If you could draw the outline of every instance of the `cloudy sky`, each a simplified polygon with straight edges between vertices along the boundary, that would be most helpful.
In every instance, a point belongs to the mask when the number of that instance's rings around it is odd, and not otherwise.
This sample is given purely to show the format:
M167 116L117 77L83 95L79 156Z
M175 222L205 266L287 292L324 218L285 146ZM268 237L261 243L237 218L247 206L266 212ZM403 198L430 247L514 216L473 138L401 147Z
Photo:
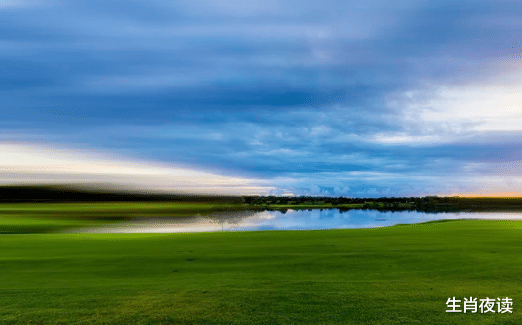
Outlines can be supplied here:
M161 189L221 193L261 193L371 197L470 194L474 195L522 193L522 17L522 1L341 0L303 1L254 0L250 1L127 0L123 1L0 0L0 180L1 184L41 182L103 182Z

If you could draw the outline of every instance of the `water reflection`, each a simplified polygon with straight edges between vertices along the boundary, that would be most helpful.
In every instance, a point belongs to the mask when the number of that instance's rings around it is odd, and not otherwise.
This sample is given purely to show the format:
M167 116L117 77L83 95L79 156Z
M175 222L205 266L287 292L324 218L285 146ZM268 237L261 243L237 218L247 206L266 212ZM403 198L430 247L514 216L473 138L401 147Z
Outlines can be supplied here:
M249 211L216 213L204 216L193 216L185 218L156 218L152 217L139 219L101 228L94 228L83 230L88 232L105 233L169 233L192 232L241 231L270 230L301 230L381 227L407 223L416 223L444 219L489 219L522 220L522 213L511 212L493 213L427 213L412 211L388 212L382 212L374 210L355 210L341 211L337 209L309 210L265 211L259 212Z

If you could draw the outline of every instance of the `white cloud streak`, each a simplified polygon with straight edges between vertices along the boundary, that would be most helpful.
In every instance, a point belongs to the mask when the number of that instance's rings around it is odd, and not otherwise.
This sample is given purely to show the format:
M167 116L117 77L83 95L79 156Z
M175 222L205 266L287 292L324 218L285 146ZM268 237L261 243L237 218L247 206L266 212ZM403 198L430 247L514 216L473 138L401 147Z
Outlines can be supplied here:
M259 185L259 180L217 175L209 172L182 168L156 162L140 161L125 159L98 152L60 148L46 145L11 143L0 143L0 184L21 184L70 183L77 184L94 183L107 184L139 190L148 190L162 192L211 194L217 195L262 194L272 191L272 187Z
M388 96L387 104L389 109L398 115L400 130L374 134L370 139L371 142L391 144L419 146L426 145L438 145L442 143L449 143L462 142L476 135L491 132L501 133L522 131L522 76L522 71L513 65L500 64L496 64L501 72L494 76L481 80L464 84L429 84L417 89L412 89ZM502 142L501 138L497 139Z

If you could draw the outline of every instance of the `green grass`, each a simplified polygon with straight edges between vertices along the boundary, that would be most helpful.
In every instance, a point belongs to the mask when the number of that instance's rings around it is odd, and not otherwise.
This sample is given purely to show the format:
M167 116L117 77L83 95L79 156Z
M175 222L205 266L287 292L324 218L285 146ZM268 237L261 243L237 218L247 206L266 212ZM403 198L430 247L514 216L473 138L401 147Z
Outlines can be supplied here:
M163 203L159 202L107 202L105 203L30 203L0 204L0 215L7 215L12 214L38 216L52 216L72 218L93 217L138 217L149 216L152 214L159 216L168 216L187 215L187 213L202 213L214 211L222 211L246 209L247 205L224 203L187 203L167 202Z
M307 231L232 232L195 234L35 234L0 236L0 324L194 324L459 324L522 324L522 222L462 220L370 229ZM460 299L471 296L481 298L509 297L513 299L513 314L446 314L446 299L454 296Z
M111 223L118 222L115 220L101 220L91 219L83 220L62 218L50 217L36 217L14 216L4 216L0 215L0 234L19 234L42 233L55 233L63 231L88 227L100 227L105 226Z
M39 233L58 232L78 228L100 226L124 220L146 217L183 217L223 211L246 210L248 206L240 204L218 203L177 203L143 202L134 203L124 202L109 202L107 203L30 203L0 204L0 234L31 233Z
M193 216L198 214L205 215L215 212L230 211L269 209L275 210L294 209L312 209L334 208L331 204L320 203L292 205L275 204L267 205L252 205L214 202L213 203L141 202L106 202L104 203L22 203L0 204L0 234L45 233L59 232L88 227L98 227L124 220L129 220L135 218L158 217L167 217L171 218ZM363 204L345 204L337 206L341 208L361 208Z

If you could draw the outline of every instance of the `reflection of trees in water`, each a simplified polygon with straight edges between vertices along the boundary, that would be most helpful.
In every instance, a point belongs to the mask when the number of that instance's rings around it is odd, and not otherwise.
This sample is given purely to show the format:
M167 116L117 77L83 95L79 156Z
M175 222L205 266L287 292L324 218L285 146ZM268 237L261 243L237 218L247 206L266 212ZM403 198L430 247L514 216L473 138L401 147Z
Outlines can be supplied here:
M320 229L343 228L360 228L398 224L425 222L435 219L446 219L459 218L451 213L437 217L432 213L411 211L403 213L399 211L382 211L374 209L326 209L322 212L314 209L303 209L297 210L289 209L286 215L281 211L274 210L266 211L231 211L215 212L183 217L184 218L167 217L142 218L120 224L118 226L128 232L138 229L150 229L157 231L163 228L165 232L171 232L226 231L286 229Z
M229 211L227 212L216 212L204 215L200 215L201 218L205 218L217 222L221 223L225 221L230 224L237 224L247 218L253 217L259 212L255 211Z
M157 228L166 227L184 227L190 225L201 225L210 224L215 226L220 225L223 231L228 226L237 227L243 222L249 219L257 219L256 216L259 217L259 211L224 211L220 212L215 212L200 214L184 217L158 217L136 218L132 221L126 224L127 226L134 227L153 227Z

